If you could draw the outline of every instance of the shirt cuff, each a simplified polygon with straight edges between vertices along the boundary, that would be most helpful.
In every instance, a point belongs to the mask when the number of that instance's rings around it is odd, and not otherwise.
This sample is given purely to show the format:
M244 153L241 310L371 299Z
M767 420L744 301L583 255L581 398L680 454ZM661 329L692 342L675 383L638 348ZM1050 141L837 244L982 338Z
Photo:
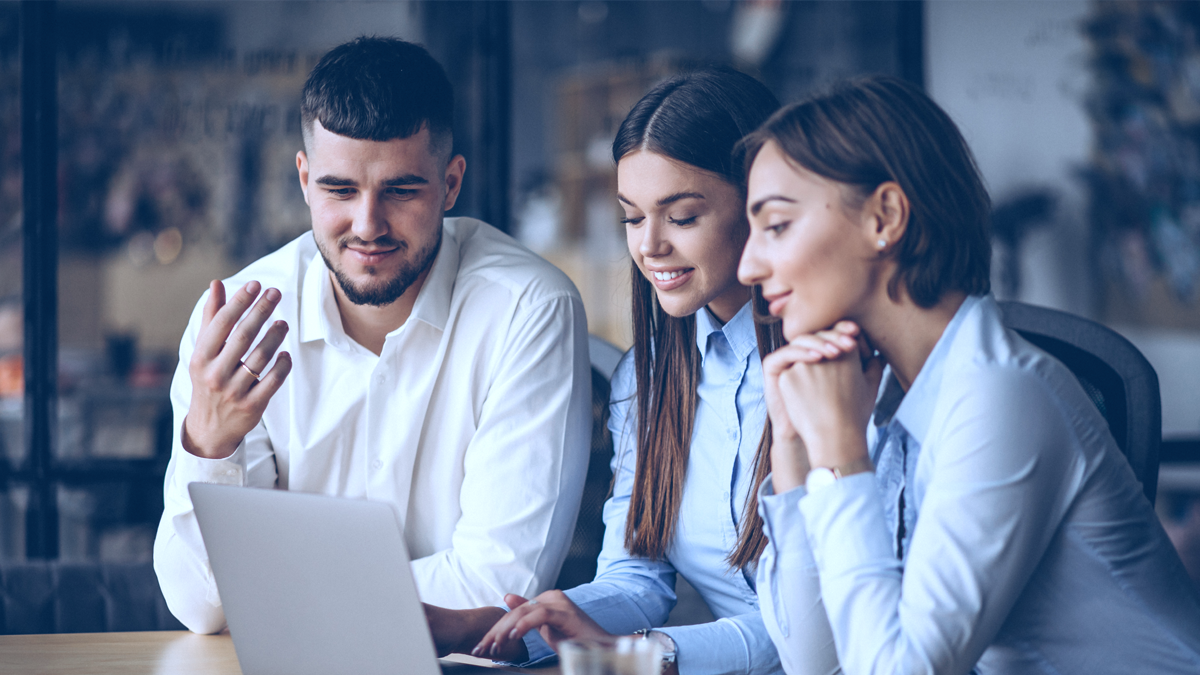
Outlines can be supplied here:
M243 486L245 481L245 444L244 440L230 456L219 459L211 459L197 456L181 448L176 454L173 478L184 491L190 482L196 482Z
M894 559L895 555L881 505L874 473L865 472L843 478L799 501L799 510L804 517L812 553L824 579L828 573L836 576L849 572L866 561Z
M540 633L536 630L530 630L523 636L523 640L526 646L528 657L526 661L518 664L517 663L499 662L512 666L524 668L541 664L548 661L557 656L556 652L543 640Z
M796 487L780 495L774 493L771 477L769 473L760 486L758 495L759 513L763 520L764 531L777 561L775 565L782 569L792 569L810 570L815 568L816 564L808 543L805 520L799 508L800 501L808 494L803 486Z

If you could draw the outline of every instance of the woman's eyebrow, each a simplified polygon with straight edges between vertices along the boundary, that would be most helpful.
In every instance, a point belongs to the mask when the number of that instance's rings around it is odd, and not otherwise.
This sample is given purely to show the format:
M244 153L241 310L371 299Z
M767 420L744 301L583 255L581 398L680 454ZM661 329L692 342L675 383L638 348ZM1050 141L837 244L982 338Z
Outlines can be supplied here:
M704 195L696 192L678 192L667 196L657 201L657 206L663 206L685 199L693 198L694 199L705 199Z
M777 200L789 203L795 203L795 200L779 195L770 195L754 202L750 207L750 215L757 215L768 202Z

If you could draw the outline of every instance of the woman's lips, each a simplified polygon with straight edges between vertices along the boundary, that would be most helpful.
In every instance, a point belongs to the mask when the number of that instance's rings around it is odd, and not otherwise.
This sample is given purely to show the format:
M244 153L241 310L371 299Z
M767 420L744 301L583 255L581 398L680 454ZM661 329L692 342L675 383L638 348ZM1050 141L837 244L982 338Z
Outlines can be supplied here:
M655 287L662 291L669 291L677 288L683 285L693 276L694 268L685 268L681 269L656 271L649 270L651 280Z
M784 306L791 292L769 297L768 311L770 315L778 317L781 316Z

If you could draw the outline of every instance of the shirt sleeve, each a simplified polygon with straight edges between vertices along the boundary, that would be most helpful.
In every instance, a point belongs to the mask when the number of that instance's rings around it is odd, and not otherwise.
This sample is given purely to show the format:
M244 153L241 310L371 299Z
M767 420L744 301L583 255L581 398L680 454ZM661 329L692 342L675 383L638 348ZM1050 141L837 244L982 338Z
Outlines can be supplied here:
M1043 554L1065 512L1069 482L1083 480L1070 448L1074 446L1073 431L1060 401L1034 374L1016 369L996 368L967 377L947 378L919 461L933 464L904 566L896 558L873 475L853 475L801 498L800 507L820 577L820 586L842 665L847 673L969 672L995 637ZM801 599L784 596L783 603L794 605Z
M759 507L768 541L757 570L757 589L762 619L766 630L777 647L784 671L790 675L814 675L836 673L839 669L834 641L821 597L818 572L807 538L805 524L797 504L806 493L802 486L776 496L769 475L759 489Z
M563 294L534 306L515 318L498 357L498 368L477 422L477 428L464 455L464 474L459 497L461 515L454 527L450 548L411 562L414 576L424 602L453 609L497 604L507 592L531 597L553 585L569 547L579 507L590 449L591 409L591 383L585 314L579 297Z
M620 635L629 634L639 629L660 627L665 623L677 600L675 592L676 570L667 559L656 561L630 555L624 545L626 519L633 485L636 447L636 426L634 422L635 386L631 354L621 361L613 380L609 426L614 441L614 493L604 506L605 537L594 581L566 591L566 595L607 632ZM693 626L659 628L676 642L678 668L681 675L757 674L778 672L778 657L759 615L751 613ZM548 659L555 654L536 631L530 631L524 638L529 655L527 666Z
M179 362L172 381L170 394L173 412L172 456L166 471L164 485L164 508L154 545L154 566L168 609L191 631L204 634L219 632L226 624L215 582L188 491L188 483L195 482L273 487L277 479L273 451L264 426L261 422L249 433L231 456L223 459L208 459L193 455L183 448L181 439L182 427L190 403L191 384L188 366L199 330L206 293L197 304L181 342Z

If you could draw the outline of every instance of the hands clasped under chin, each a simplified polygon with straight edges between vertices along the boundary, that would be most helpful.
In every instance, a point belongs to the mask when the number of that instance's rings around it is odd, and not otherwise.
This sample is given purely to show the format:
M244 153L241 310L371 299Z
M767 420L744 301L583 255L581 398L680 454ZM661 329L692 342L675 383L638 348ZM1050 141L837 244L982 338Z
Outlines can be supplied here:
M873 350L857 324L842 320L830 329L800 336L763 359L764 391L774 431L772 458L777 492L802 484L809 467L840 467L867 458L865 433L882 375L884 361Z

